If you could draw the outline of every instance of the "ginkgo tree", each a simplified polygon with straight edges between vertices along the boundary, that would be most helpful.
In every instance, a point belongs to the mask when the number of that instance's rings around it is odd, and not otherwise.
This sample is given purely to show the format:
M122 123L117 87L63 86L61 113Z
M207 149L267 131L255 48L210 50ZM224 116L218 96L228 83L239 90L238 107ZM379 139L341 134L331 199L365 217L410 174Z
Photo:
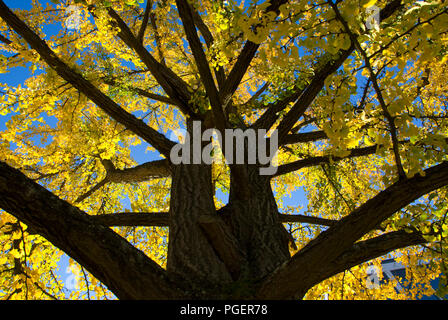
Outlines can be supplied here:
M333 299L410 299L435 293L429 282L439 276L439 294L445 294L447 263L448 112L446 74L448 70L448 10L444 1L379 0L321 0L219 1L197 0L87 0L33 1L31 10L12 9L0 0L0 72L15 72L17 66L27 68L31 76L21 85L13 86L1 82L0 111L7 129L0 133L0 263L0 296L6 299L65 299L64 283L56 273L60 256L66 252L76 271L78 288L70 293L70 299L320 299L326 295ZM222 138L211 151L222 162L175 163L170 155L180 128L189 133L198 121L203 130L264 130L269 133L258 141L259 145L278 137L274 175L259 174L265 163L238 163L224 157L232 146ZM392 257L407 268L406 287L396 291L397 279L381 279L381 260ZM283 199L298 189L305 191L307 202L293 207L285 205ZM148 162L136 162L131 151L140 144L147 149ZM380 286L368 286L367 267L377 268ZM247 154L254 147L243 143Z

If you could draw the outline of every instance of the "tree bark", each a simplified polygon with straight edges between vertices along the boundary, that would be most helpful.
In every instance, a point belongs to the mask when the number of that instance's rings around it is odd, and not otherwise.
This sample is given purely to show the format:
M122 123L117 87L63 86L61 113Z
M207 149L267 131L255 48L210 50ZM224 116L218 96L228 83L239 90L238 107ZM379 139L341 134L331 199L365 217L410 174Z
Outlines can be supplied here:
M168 256L167 269L169 273L186 280L194 287L195 283L200 283L205 287L213 288L231 281L231 277L226 267L217 255L201 229L199 222L199 218L204 215L215 216L216 212L213 201L213 195L211 187L211 168L207 165L197 165L193 164L187 165L182 164L174 167L170 203L170 215L171 221L168 248Z
M423 195L448 184L448 164L445 162L426 170L425 175L402 179L363 204L341 220L336 221L314 217L279 215L269 176L260 176L258 165L230 165L231 174L229 204L217 212L214 204L211 166L201 161L195 164L191 156L188 163L173 164L167 160L155 161L128 169L116 170L111 161L103 160L107 173L103 182L88 191L84 198L108 182L122 183L143 181L155 177L171 177L170 209L168 213L131 214L127 213L92 217L48 191L5 163L0 162L0 207L14 216L76 260L121 299L167 299L198 298L206 299L239 298L283 299L302 298L311 287L332 275L401 247L420 244L426 240L419 233L391 232L366 241L356 242L397 211ZM0 15L9 26L26 40L47 64L112 118L152 145L168 159L174 143L121 107L63 61L22 21L0 0ZM196 27L200 29L209 45L213 41L211 33L185 1L178 0L178 10L212 108L214 126L222 131L228 124L222 106L230 102L260 45L246 41L227 79L221 71L216 88ZM307 133L289 133L322 89L326 78L337 70L355 48L353 42L349 50L342 50L315 73L305 88L296 90L287 97L268 106L267 110L252 127L256 129L272 127L278 119L280 145L326 139L326 134L322 131ZM191 95L185 82L163 63L158 62L142 44L146 26L141 27L139 36L134 36L133 32L113 9L108 8L109 14L120 28L119 37L140 57L169 97L162 97L146 93L146 96L177 105L188 116L187 131L192 134L192 119L204 119L190 102ZM107 227L115 225L156 225L169 227L167 270L163 269L124 239ZM290 238L282 224L286 221L321 224L330 227L291 258L289 251ZM279 167L278 176L304 167L344 159L335 157L321 156L296 161ZM380 13L381 20L386 19L401 7L401 0L392 0ZM350 150L348 157L363 156L375 153L376 145ZM266 10L277 13L284 0L274 0ZM296 102L281 120L279 112L285 109L290 102ZM150 4L145 12L144 23L148 21ZM8 44L9 40L0 36L0 41Z
M189 164L183 163L172 166L172 181L170 199L170 232L168 246L168 252L167 271L177 279L181 279L189 283L193 292L199 296L204 295L204 289L208 289L207 296L211 292L216 292L217 287L230 283L232 279L228 269L215 250L206 235L201 229L200 220L208 216L212 218L217 217L213 199L214 195L212 187L211 165L203 163L193 164L193 143L189 143L190 153ZM192 123L188 122L187 130L192 140L198 138L192 136ZM203 144L199 149L202 151Z
M264 283L258 293L260 297L268 298L287 299L300 296L304 292L320 281L321 271L364 235L375 228L383 221L396 212L421 196L448 184L448 162L443 162L424 171L424 176L418 175L412 178L398 181L369 200L311 241L303 248L286 264L275 271Z
M279 218L277 205L275 201L268 177L259 175L259 170L258 166L246 166L248 179L249 193L249 199L242 199L236 194L238 191L234 189L234 181L231 181L231 186L229 202L226 209L229 223L235 235L247 256L247 277L251 280L255 281L264 277L290 258L289 249L289 239L285 230Z
M184 293L172 282L162 268L143 253L117 234L108 228L95 222L90 216L56 196L28 178L19 171L0 161L0 207L32 228L37 233L68 254L108 287L119 299L179 299L185 297Z

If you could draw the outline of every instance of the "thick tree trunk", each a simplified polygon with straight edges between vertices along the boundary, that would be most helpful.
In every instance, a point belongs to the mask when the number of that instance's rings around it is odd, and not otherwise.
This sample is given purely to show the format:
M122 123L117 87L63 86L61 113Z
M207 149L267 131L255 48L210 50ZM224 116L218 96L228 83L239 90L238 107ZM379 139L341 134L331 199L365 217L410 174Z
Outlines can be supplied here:
M268 178L258 175L258 168L249 168L250 199L240 199L231 191L229 204L217 215L214 207L210 167L204 164L198 165L191 164L174 166L170 208L170 232L167 271L181 281L185 281L195 297L222 298L247 298L254 296L257 282L265 277L290 258L287 233L278 217L278 211ZM217 227L214 235L207 234L201 226L206 221L211 221L207 228ZM226 261L222 253L224 249L230 258ZM222 229L225 229L225 238L220 238ZM218 248L219 244L225 244L226 248ZM233 244L237 248L229 253Z
M288 246L289 240L287 233L279 219L277 205L270 184L270 180L268 176L260 176L258 166L247 166L247 171L249 194L248 199L241 199L235 191L236 187L232 184L229 200L228 209L229 220L231 227L243 250L246 254L248 265L246 277L255 281L264 277L290 258L289 248Z
M170 203L170 219L171 217L168 251L167 271L188 283L193 291L200 287L212 289L215 287L231 282L231 277L225 265L219 258L211 244L201 229L199 219L205 216L216 216L211 185L211 169L209 165L182 164L174 167Z
M260 176L258 165L240 166L236 171L239 176L233 175L229 203L218 214L214 205L211 166L204 163L200 164L180 164L172 166L172 183L170 203L170 231L168 253L167 271L177 278L187 282L187 286L198 296L203 296L203 290L208 298L213 291L213 297L247 298L255 294L256 283L290 258L288 245L289 239L286 231L280 221L277 207L268 176ZM186 141L190 151L188 158L193 162L193 141ZM192 140L198 137L192 137L192 124L188 123L188 131ZM196 155L205 145L200 146L196 145ZM242 191L240 183L244 180L246 190Z
M183 163L172 165L172 182L170 198L170 229L168 249L167 271L175 278L186 283L187 287L192 291L193 296L202 297L206 296L210 298L210 292L219 292L218 287L231 282L232 278L226 266L220 258L215 249L201 228L200 221L207 218L212 219L217 217L213 196L214 196L211 172L211 165L203 163L198 151L201 152L205 144L200 141L201 137L194 136L192 123L190 120L187 125L187 131L190 136L185 142L185 147L181 154L185 156L184 161L188 158L188 163ZM182 154L189 149L189 156ZM195 132L195 134L202 134L202 132ZM199 160L200 164L193 164ZM194 143L199 143L195 148Z
M90 216L65 201L60 199L41 186L33 182L19 171L0 161L0 207L30 227L38 234L44 237L54 245L64 251L84 267L109 288L119 299L172 299L185 298L185 294L178 288L177 284L170 280L162 268L123 238L108 228L95 222Z

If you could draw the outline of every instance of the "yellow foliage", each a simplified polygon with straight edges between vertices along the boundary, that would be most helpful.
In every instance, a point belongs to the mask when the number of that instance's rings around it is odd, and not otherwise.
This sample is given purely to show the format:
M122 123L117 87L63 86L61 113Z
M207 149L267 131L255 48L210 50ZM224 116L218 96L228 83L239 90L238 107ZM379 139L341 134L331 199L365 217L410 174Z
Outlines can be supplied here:
M0 41L0 73L14 71L17 66L27 68L31 74L24 83L16 86L0 83L0 114L6 127L0 134L0 158L23 172L59 197L73 204L79 196L106 177L103 161L110 160L119 171L142 163L131 151L131 147L140 146L147 151L143 156L151 159L154 149L104 113L86 97L62 79L32 50L0 20L0 34L8 37L12 45ZM330 219L341 219L395 181L396 171L390 128L371 83L364 94L364 87L370 74L361 55L354 52L337 71L322 81L322 89L296 125L310 124L305 131L323 131L328 138L281 147L278 156L279 165L315 157L329 158L328 162L273 178L272 183L280 211ZM404 17L391 20L376 32L365 29L366 9L373 6L384 7L387 1L368 0L358 1L350 0L337 3L376 72L387 111L393 120L400 144L397 148L407 177L422 173L423 169L447 159L448 116L447 109L448 40L445 29L448 25L443 4L406 1ZM249 127L273 104L298 88L304 88L325 62L352 45L351 40L329 6L302 0L289 2L279 7L279 18L273 12L265 13L269 0L257 5L253 2L224 1L222 5L208 0L192 2L198 4L198 12L215 41L204 49L212 70L221 68L229 75L246 40L260 46L232 99L232 104ZM45 6L34 0L31 10L15 10L48 44L59 57L127 111L141 118L153 128L167 134L185 126L186 118L175 105L138 95L138 89L157 95L167 95L138 55L117 37L120 31L112 22L102 1L86 1L96 7L81 6L79 27L75 32L60 28L55 34L45 34L48 25L64 25L69 0ZM79 288L66 296L63 280L55 274L62 252L21 223L13 233L3 229L18 223L15 217L0 211L0 297L15 299L114 299L108 288L80 267ZM368 290L365 284L366 264L356 266L321 282L307 293L306 299L321 299L327 294L334 299L408 299L432 292L428 282L439 273L441 264L423 268L418 260L434 258L428 250L410 248L391 254L421 286L414 285L402 292L395 291L396 281L389 281L381 286L381 290ZM208 111L211 105L204 94L194 57L186 43L184 30L174 5L160 5L158 1L153 12L154 22L149 23L142 43L157 61L168 66L188 84L188 91L194 94L193 106ZM168 211L171 179L157 178L145 182L108 184L76 206L92 215L127 211L159 212ZM384 222L384 230L394 231L403 226L414 227L425 232L437 225L442 235L447 229L440 210L447 194L444 189L431 198L422 199L426 209L411 205ZM160 227L114 227L114 231L162 266L166 268L168 229ZM141 21L134 14L144 15L143 1L108 1L137 36ZM291 224L290 229L299 250L322 231L324 227ZM228 194L230 187L229 167L223 163L213 164L212 183L220 194ZM286 198L298 190L303 190L308 198L293 208L285 206ZM350 157L351 149L376 146L376 153L361 157ZM266 82L270 85L254 102L251 98ZM219 194L213 200L218 209L226 204ZM382 257L369 262L380 270ZM446 251L446 240L440 236L437 240ZM291 108L291 103L278 113L286 114ZM22 272L15 275L12 269L21 267ZM365 238L379 235L375 230Z

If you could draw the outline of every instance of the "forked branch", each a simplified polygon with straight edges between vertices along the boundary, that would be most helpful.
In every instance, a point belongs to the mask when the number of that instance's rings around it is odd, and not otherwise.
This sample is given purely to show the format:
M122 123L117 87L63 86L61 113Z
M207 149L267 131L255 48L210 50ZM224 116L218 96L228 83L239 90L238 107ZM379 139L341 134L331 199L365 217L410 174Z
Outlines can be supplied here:
M397 129L395 125L394 118L389 112L384 98L381 90L378 83L377 77L370 62L370 60L365 51L361 46L358 40L356 35L352 32L348 24L344 19L341 14L336 4L335 4L330 0L329 3L333 9L335 13L337 18L343 26L346 32L349 36L352 44L361 55L363 57L365 65L370 74L370 80L374 88L379 103L389 125L390 130L393 149L396 165L399 177L402 179L406 178L406 174L403 167L399 151L399 145L397 133Z
M214 120L216 128L217 128L223 132L226 127L226 120L219 94L217 89L203 48L195 27L192 10L187 0L176 0L177 7L182 21L187 39L195 60L200 76L202 82L204 86L211 105Z
M293 256L289 262L277 270L265 281L260 290L259 295L264 298L285 299L294 297L303 293L321 280L322 271L329 272L326 266L336 260L339 256L352 247L354 243L396 212L427 193L448 185L448 161L442 163L425 170L423 175L417 175L412 178L398 181L363 204L318 236Z
M38 52L44 61L60 76L78 90L85 95L107 114L115 120L149 143L165 156L169 157L170 151L174 143L169 140L162 134L155 130L133 115L125 110L115 102L103 93L90 82L60 59L48 45L7 7L4 2L0 0L0 17L17 33L22 36L31 47Z
M321 271L320 280L317 281L322 281L331 276L355 266L384 255L390 252L403 248L427 243L427 241L420 232L416 231L408 232L401 230L383 234L368 240L356 242L353 246L348 249L327 265L326 269Z
M133 183L147 181L153 179L166 177L170 176L171 172L168 160L163 159L149 162L130 168L120 169L116 169L111 160L102 160L103 165L106 170L106 176L98 183L88 191L80 196L75 200L75 204L81 202L90 196L95 192L108 183Z
M165 65L157 61L151 54L135 36L131 30L116 11L111 8L108 8L108 13L120 30L118 35L123 42L137 54L141 60L147 67L156 80L171 99L180 102L180 109L183 113L197 119L198 116L189 104L191 94L188 90L188 85L177 75L169 68Z
M225 106L230 100L233 94L238 87L244 75L248 69L260 45L252 42L248 40L245 44L241 52L238 57L236 62L229 74L220 93L222 100ZM275 12L278 16L279 12L279 7L283 4L287 2L287 0L272 0L270 5L266 8L266 12Z
M372 146L350 149L348 151L349 153L345 156L334 156L328 155L311 157L302 159L285 164L279 166L274 176L279 176L308 167L316 166L325 163L337 162L346 159L374 154L375 154L378 149L377 144Z
M89 271L92 275L103 283L120 299L178 299L183 297L183 293L168 277L165 270L135 247L110 229L95 222L92 217L61 199L28 178L19 171L0 161L0 207L30 227L37 233L65 252Z

